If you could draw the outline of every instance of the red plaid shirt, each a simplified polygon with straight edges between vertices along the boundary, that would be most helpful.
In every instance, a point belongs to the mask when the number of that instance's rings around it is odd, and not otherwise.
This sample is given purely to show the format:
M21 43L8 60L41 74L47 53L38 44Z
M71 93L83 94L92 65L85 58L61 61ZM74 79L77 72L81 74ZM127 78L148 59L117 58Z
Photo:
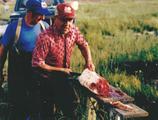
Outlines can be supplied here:
M32 61L32 65L35 67L40 66L38 65L43 64L45 63L49 65L57 67L61 67L70 68L70 58L75 44L77 44L80 50L81 49L87 46L88 44L81 33L80 32L77 27L74 26L68 34L64 35L60 34L55 28L57 28L54 26L52 26L44 32L40 34L37 40L35 49L34 49Z

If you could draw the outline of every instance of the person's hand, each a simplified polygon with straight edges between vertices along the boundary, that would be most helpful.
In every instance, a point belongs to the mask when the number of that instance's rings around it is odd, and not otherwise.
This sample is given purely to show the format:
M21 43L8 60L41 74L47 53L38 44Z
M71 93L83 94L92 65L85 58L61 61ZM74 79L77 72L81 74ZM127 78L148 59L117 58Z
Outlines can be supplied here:
M87 68L92 71L95 71L95 64L94 66L93 62L88 62L87 64L86 62L85 68Z
M69 74L73 71L71 69L67 68L61 68L61 71L67 74Z

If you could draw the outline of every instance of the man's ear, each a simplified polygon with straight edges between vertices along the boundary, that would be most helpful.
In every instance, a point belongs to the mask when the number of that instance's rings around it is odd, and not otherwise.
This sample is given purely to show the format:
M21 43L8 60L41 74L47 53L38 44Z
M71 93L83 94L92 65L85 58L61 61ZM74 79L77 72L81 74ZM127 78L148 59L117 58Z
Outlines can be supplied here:
M27 14L28 18L31 18L33 14L32 11L28 11Z

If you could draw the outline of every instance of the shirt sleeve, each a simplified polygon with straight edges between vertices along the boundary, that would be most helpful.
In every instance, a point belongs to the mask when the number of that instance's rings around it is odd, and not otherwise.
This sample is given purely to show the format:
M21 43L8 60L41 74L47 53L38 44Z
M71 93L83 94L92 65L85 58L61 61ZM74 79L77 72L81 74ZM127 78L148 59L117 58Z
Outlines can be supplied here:
M76 32L75 31L76 37L76 43L78 46L80 48L88 46L88 42L86 41L84 37L80 32L78 28L76 26L75 30Z
M37 39L34 51L33 50L32 63L33 68L34 67L38 67L42 65L43 64L45 64L45 60L49 51L50 44L49 39L49 38L46 34L42 33L41 33Z
M10 23L7 27L7 28L0 42L4 47L6 47L12 42L13 43L15 37L15 33L16 29L15 31L16 27L14 26L17 26L17 23Z

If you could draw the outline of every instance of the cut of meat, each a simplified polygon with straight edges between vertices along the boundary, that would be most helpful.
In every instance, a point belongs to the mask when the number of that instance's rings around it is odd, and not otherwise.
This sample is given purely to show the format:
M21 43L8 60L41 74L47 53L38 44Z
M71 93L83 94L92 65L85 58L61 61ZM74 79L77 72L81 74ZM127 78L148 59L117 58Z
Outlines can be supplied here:
M107 81L108 80L104 80L106 79L100 77L100 78L101 79L97 80L96 87L98 94L102 96L107 97L109 96L109 85Z
M111 106L112 105L122 110L128 111L132 111L134 109L132 107L119 101L115 101L117 102L111 102Z
M82 85L87 88L94 93L100 96L107 97L109 96L109 84L107 80L97 74L96 72L90 71L87 69L86 70L85 69L79 78L79 80L81 84Z
M132 101L131 97L130 97L125 93L119 89L115 88L109 84L107 80L96 73L96 72L88 70L89 69L85 69L82 73L78 78L79 81L81 85L85 87L93 93L94 93L95 96L106 103L108 103L122 110L128 111L132 111L133 109L132 107L127 105L122 102L123 101L128 101L126 100L131 99Z

